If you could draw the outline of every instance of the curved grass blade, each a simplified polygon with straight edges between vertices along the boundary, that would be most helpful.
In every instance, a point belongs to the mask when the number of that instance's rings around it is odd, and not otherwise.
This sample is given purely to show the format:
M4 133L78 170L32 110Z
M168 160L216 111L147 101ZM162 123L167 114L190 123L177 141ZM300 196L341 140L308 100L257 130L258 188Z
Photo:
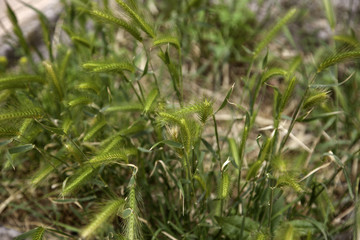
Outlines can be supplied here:
M154 39L153 44L155 47L160 46L166 44L170 44L177 48L179 51L181 47L180 44L180 43L177 37L171 36L164 36L160 37L156 37L158 38Z

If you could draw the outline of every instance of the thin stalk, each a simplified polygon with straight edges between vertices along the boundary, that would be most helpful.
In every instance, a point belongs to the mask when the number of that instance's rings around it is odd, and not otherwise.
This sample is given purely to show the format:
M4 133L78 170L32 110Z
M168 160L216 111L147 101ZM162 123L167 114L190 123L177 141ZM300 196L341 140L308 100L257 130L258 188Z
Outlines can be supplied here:
M355 201L354 218L354 238L352 239L359 239L360 237L360 228L359 215L359 203L360 205L359 198L359 193L358 195L359 187L359 178L358 176L356 180L355 191Z
M310 84L308 84L304 93L292 117L292 118L291 122L287 131L287 133L284 137L280 145L279 149L279 153L281 153L281 151L285 145L296 122L297 118L299 114L304 101L309 90L309 88ZM310 83L314 81L316 77L316 74L315 74L310 82Z
M336 65L333 66L335 79L335 87L333 88L337 89L334 91L336 92L335 97L335 107L337 112L339 108L339 86L338 73L338 69L337 65ZM336 139L339 139L339 118L337 114L335 117L335 133ZM331 38L331 45L334 51L336 51L336 44L334 38ZM335 154L337 154L338 145L338 141L335 141L334 155ZM335 34L335 32L333 28L332 30L332 36L336 35Z
M274 188L272 187L270 187L271 191L270 198L270 203L269 201L270 206L269 207L268 219L269 223L268 221L268 226L271 232L272 227L272 223L271 219L273 204L273 196Z
M251 71L253 67L254 62L254 58L253 57L250 63L250 67L249 65L248 70L246 75L246 79L245 86L247 86L250 78ZM241 97L240 101L240 105L241 105L244 98L244 95L246 94L242 94Z
M154 69L151 62L149 61L150 66L153 73L153 75L152 73L156 86L159 93L160 95L160 90L157 77L154 71Z
M160 90L158 82L156 75L154 71L154 69L151 62L150 54L143 41L142 43L143 47L146 54L147 59L151 69L153 73L153 75L152 73L155 83L155 84L160 95Z
M219 160L219 165L221 173L221 179L223 179L222 163L221 156L221 147L220 147L218 131L217 126L215 115L213 114L212 116L214 124L215 132L217 147L217 153ZM220 205L220 215L222 218L223 212L224 200L221 196Z
M192 180L190 174L191 174L190 171L188 157L187 153L185 153L183 159L183 163L185 171L185 178L188 182L189 180L191 185ZM186 201L186 209L189 210L190 210L190 198L191 200L190 191L190 187L188 183L186 183L185 186L185 195L184 197Z
M143 106L144 104L144 103L141 97L138 93L132 82L129 82L131 86L131 87L136 95L139 101Z
M243 218L240 234L239 239L243 239L243 233L245 225L245 220L247 213L247 211L250 207L250 203L251 203L253 199L253 195L255 191L255 186L254 186L251 191L249 200L248 201L246 208L243 208L244 212L243 214Z
M180 74L179 75L180 81L179 86L180 84L180 97L179 102L181 107L183 107L183 80L182 65L182 55L180 49L179 52L179 70Z
M137 81L137 84L139 88L141 97L142 97L143 101L144 103L145 101L145 97L144 96L143 89L139 81Z
M213 114L212 116L214 124L215 132L217 147L217 152L219 160L220 166L220 170L222 166L221 155L220 157L221 150L219 140L219 138L217 126L215 115Z

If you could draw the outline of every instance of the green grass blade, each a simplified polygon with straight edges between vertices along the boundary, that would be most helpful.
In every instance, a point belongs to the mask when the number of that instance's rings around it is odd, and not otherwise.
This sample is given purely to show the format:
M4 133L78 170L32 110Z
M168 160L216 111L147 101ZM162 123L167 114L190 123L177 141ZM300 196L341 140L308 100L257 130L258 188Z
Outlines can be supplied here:
M13 31L18 38L20 44L26 55L26 56L31 57L30 54L30 49L22 31L18 23L18 22L17 18L14 12L6 0L7 13L8 17L10 20L13 26Z
M179 51L181 48L180 43L178 38L173 36L163 36L161 37L156 37L158 38L154 39L153 44L155 47L160 46L166 44L170 44L177 48Z
M228 140L231 153L238 167L239 167L243 164L240 161L240 157L239 152L236 141L234 140L236 139L230 138Z
M149 112L155 101L159 94L158 89L156 88L152 90L148 95L145 101L144 106L144 112L147 113Z
M50 31L49 33L50 25L49 21L47 18L42 12L29 4L25 3L26 2L21 1L22 4L36 12L37 15L40 22L41 27L43 36L43 40L47 48L49 55L50 60L53 61L52 45L51 36Z
M333 30L335 28L336 22L334 10L331 0L322 0L325 9L325 13L330 26Z
M277 76L285 76L287 75L287 71L283 69L279 68L272 68L270 69L263 74L261 79L261 83L265 83L266 81L272 77Z

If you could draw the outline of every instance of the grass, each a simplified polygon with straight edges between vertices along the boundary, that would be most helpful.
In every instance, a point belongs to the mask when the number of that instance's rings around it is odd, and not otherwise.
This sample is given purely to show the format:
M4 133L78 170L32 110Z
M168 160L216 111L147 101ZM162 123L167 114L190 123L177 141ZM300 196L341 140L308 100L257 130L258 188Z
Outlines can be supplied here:
M358 169L360 125L357 103L359 79L358 68L359 47L358 32L347 27L340 17L335 19L336 10L329 0L318 6L323 10L317 17L326 19L332 31L324 42L295 30L301 21L311 20L308 10L300 6L266 8L266 4L258 2L258 10L249 11L249 2L245 0L215 3L208 1L147 1L143 4L134 0L103 1L99 4L86 0L65 2L62 31L68 38L55 45L49 41L50 25L40 12L35 10L41 20L44 42L48 52L37 62L38 50L27 41L17 23L17 17L8 4L7 10L14 27L14 38L20 43L17 54L21 60L17 66L6 66L8 60L1 60L0 95L0 147L1 155L0 222L27 232L17 239L41 239L50 235L58 239L332 239L342 236L357 239L359 234ZM265 18L259 18L262 11L266 12ZM314 42L303 48L303 42Z

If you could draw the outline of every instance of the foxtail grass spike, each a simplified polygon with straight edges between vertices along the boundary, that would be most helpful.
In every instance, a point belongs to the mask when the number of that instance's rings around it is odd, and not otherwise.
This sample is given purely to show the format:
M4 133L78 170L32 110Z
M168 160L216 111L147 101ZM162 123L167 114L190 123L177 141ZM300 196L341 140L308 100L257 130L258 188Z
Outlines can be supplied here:
M46 229L42 227L38 227L32 235L32 240L42 240L44 235L45 230Z
M223 172L221 181L220 194L220 198L222 199L226 199L229 194L230 185L230 181L228 172Z
M100 120L91 127L84 137L84 141L88 141L89 140L98 132L104 127L105 127L107 123L106 122L105 120Z
M114 16L111 14L110 13L97 10L94 10L89 12L91 16L92 16L96 19L102 22L114 25L121 28L125 30L129 33L136 39L141 42L142 40L142 38L139 31L133 26L127 22Z
M308 110L325 102L329 99L328 93L327 91L323 91L319 90L317 91L311 92L309 96L305 99L303 106L304 109L307 110Z
M99 73L104 72L120 72L124 71L135 72L135 69L133 65L129 62L108 63L90 62L82 65L83 67L91 72Z
M32 178L31 183L31 184L36 185L40 183L42 181L62 163L60 161L56 161L51 164L46 164L46 166L45 166L36 172Z
M28 118L41 118L44 114L43 110L35 107L36 108L31 108L20 110L14 110L10 111L0 112L0 121L5 120L25 119Z
M290 176L286 174L281 176L280 176L277 181L277 186L288 186L295 190L297 192L303 192L303 188L301 186L296 180L295 178Z
M157 89L153 89L149 94L146 99L144 106L144 112L147 113L148 113L157 97L159 93Z
M335 54L334 56L329 57L322 62L319 66L317 71L318 73L333 65L340 63L346 60L358 58L360 58L360 50L355 50L357 51L350 51L342 53Z
M65 188L63 189L62 194L63 196L67 196L71 194L75 191L81 186L87 182L87 181L93 173L94 172L94 168L91 166L87 166L87 167L80 169L76 175L70 179L70 182L66 184Z
M109 222L110 221L112 217L116 216L117 213L122 210L125 204L125 203L124 199L120 198L118 199L112 200L107 202L101 210L97 213L93 215L93 220L82 230L81 235L84 239L88 239L88 238L96 233L104 224Z
M138 240L143 239L142 234L141 227L139 219L139 209L138 207L136 185L135 175L134 174L130 180L129 187L129 193L127 199L127 206L130 210L130 214L125 220L125 238L128 240Z
M88 161L88 163L94 165L110 163L118 159L126 162L127 164L128 160L127 156L130 155L134 155L129 151L124 150L120 150L118 151L117 151L109 153L105 153L97 156Z
M29 84L33 83L37 83L44 84L45 82L46 81L42 78L38 76L34 75L18 75L14 76L0 77L0 90L16 88L24 88L28 86Z
M52 82L55 87L57 93L60 99L61 100L62 100L64 96L64 92L62 84L59 79L57 74L56 74L52 64L46 61L44 61L43 64Z
M20 133L21 132L17 129L13 127L0 127L0 138L5 137L11 137L18 136Z
M143 105L139 103L129 103L125 104L114 106L109 107L105 109L105 112L139 112L143 110Z
M295 15L296 11L296 9L292 9L288 11L285 16L280 19L275 25L275 26L271 28L271 30L267 33L263 39L257 46L255 49L253 58L254 57L255 59L261 51L262 50L267 46L274 37L281 29L282 27L288 23L291 18Z
M137 13L135 9L133 9L122 0L116 0L116 1L121 8L125 11L132 20L138 24L140 28L152 38L156 37L155 36L155 33L153 28Z

